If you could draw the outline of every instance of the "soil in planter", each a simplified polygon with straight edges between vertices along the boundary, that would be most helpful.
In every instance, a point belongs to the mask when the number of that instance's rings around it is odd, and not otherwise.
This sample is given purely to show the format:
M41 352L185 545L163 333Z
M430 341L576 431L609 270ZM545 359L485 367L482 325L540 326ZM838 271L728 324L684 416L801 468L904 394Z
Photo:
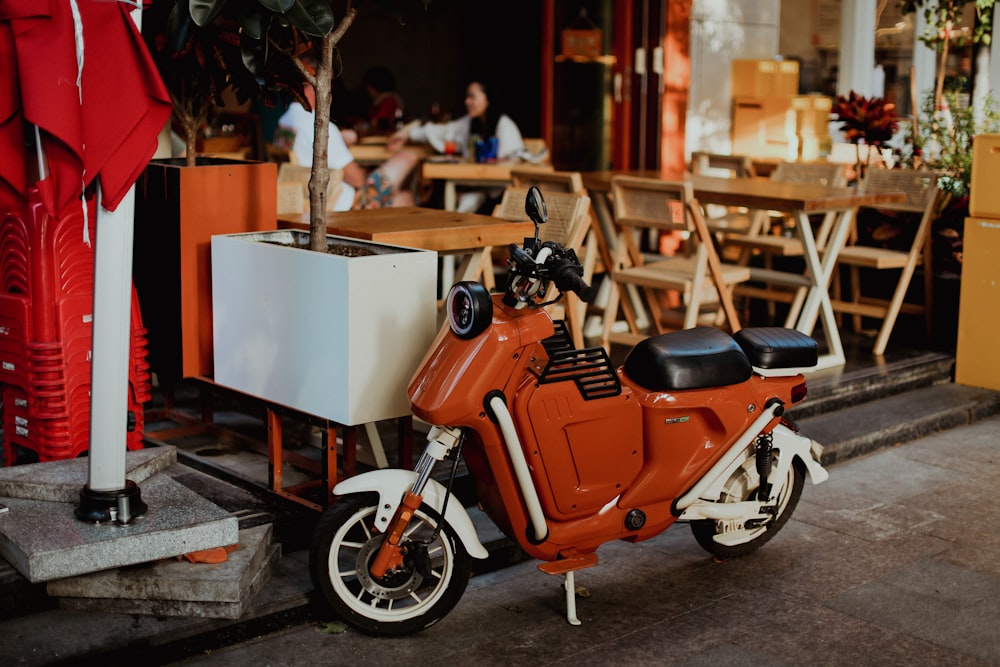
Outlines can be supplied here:
M349 257L355 257L372 256L378 254L368 247L341 243L329 243L327 249L327 254ZM273 240L267 240L263 242L267 243L291 247L307 250L311 250L308 237L304 237L302 241L297 240L290 242L284 242Z

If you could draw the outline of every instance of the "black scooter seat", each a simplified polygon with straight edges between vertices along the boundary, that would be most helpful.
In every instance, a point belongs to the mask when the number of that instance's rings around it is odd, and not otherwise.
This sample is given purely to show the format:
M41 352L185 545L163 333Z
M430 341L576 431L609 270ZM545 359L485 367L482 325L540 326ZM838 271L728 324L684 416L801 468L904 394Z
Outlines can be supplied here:
M754 367L763 369L804 368L815 366L818 360L818 344L813 338L794 329L779 327L756 327L739 330L733 337L746 354Z
M641 341L628 353L623 365L623 373L633 382L650 391L676 391L717 387L744 382L752 376L751 364L743 350L732 337L719 329L708 327L697 328L660 334Z

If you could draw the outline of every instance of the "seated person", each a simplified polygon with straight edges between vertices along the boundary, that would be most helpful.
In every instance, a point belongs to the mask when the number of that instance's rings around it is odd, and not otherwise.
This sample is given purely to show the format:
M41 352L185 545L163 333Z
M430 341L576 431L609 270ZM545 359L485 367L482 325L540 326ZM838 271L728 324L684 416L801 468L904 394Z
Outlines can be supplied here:
M395 79L392 74L387 68L380 66L375 66L366 71L363 78L366 92L370 101L368 109L369 133L376 135L383 135L390 134L396 130L403 117L403 105L402 100L395 89Z
M485 84L474 80L467 87L465 99L467 114L453 121L441 123L412 124L393 134L388 143L390 150L397 150L407 141L429 143L437 152L446 153L446 144L452 144L459 154L471 159L474 148L474 137L481 139L496 137L498 145L497 160L503 160L513 158L525 150L523 139L516 123L508 116L501 112L499 104L491 104ZM459 190L458 211L492 213L492 207L502 194L502 189L470 188Z
M343 170L343 182L338 199L331 208L338 211L356 208L372 208L390 206L411 206L415 204L413 193L405 188L406 181L414 171L420 159L413 151L398 150L380 166L369 174L354 159L347 145L357 140L357 135L351 130L341 130L331 121L327 149L327 159L330 168ZM308 166L312 165L314 130L314 114L297 102L292 102L278 122L278 132L294 135L291 148L299 165ZM305 86L305 95L311 106L315 106L315 92L311 86Z

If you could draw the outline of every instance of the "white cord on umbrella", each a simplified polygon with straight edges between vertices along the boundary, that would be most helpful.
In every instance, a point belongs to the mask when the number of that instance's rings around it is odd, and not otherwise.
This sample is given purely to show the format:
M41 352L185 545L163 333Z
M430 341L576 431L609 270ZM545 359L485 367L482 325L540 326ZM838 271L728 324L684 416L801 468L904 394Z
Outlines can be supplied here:
M83 104L82 83L82 75L84 63L84 42L82 21L76 0L69 0L74 24L74 33L78 71L76 81L81 109ZM80 199L84 223L83 228L83 242L89 247L91 243L89 232L89 217L86 199L86 175L85 170L81 175L81 194ZM85 153L86 147L84 143L83 148Z

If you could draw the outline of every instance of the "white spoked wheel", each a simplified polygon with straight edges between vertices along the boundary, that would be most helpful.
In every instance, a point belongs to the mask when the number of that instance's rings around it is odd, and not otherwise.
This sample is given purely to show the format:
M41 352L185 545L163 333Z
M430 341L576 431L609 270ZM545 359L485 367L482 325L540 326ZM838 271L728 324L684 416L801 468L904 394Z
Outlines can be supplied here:
M451 610L464 592L469 577L470 559L451 526L445 523L435 536L435 531L442 519L425 504L415 513L401 541L405 551L403 566L379 578L370 575L370 567L384 539L384 534L374 529L378 498L373 495L343 497L325 513L316 527L310 552L310 568L314 583L337 614L350 624L365 632L383 635L399 635L420 630L436 622Z
M773 516L765 520L700 520L691 522L691 529L700 546L710 553L722 559L748 555L759 548L774 536L787 522L798 502L804 485L805 472L803 464L796 459L791 464L784 479L770 479L773 487L779 489L774 505L775 511ZM757 471L755 456L751 447L747 457L726 483L719 502L739 502L751 499L755 495L760 484L760 477ZM781 454L776 448L774 454L776 464Z

